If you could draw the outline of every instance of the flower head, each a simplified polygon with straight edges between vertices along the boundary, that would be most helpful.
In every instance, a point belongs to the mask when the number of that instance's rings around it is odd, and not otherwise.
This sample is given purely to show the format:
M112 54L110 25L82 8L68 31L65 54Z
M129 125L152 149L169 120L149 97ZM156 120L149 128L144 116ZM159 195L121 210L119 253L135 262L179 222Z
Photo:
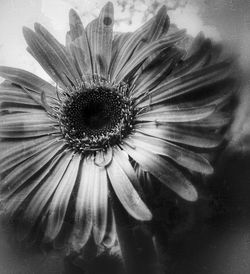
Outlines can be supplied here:
M218 147L223 139L223 130L228 124L231 118L226 108L236 88L235 81L230 74L231 62L220 57L220 47L215 45L201 34L194 39L192 45L186 50L181 46L186 36L183 30L168 33L170 25L165 6L161 8L157 15L133 33L113 33L113 5L109 2L102 9L99 16L84 28L80 19L76 12L71 10L69 15L70 29L66 36L66 46L62 45L40 24L35 24L35 32L27 28L22 29L28 45L28 50L54 81L54 86L29 72L9 67L0 67L0 75L7 80L2 84L0 93L1 113L0 137L2 147L0 167L1 173L1 196L7 215L13 217L19 215L24 220L28 220L30 228L43 227L45 241L53 241L65 234L65 223L71 223L67 236L68 242L76 248L82 248L92 234L97 244L112 245L115 239L115 228L109 192L113 191L123 206L132 217L144 221L152 219L151 213L143 200L142 189L136 170L136 166L161 182L178 195L186 200L193 201L197 200L197 192L184 172L196 172L204 174L211 174L213 169L206 155L212 149Z

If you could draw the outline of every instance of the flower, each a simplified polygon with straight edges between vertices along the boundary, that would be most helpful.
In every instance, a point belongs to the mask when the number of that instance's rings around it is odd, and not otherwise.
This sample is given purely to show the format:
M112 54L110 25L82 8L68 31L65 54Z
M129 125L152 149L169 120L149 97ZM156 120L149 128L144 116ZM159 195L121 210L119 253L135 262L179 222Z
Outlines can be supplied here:
M201 34L197 36L187 50L182 47L187 36L183 30L168 32L171 26L164 6L154 17L133 33L113 33L113 5L109 1L102 9L98 18L89 23L85 29L77 13L72 9L69 14L70 30L66 36L66 46L61 45L42 25L36 23L33 31L24 26L23 33L28 45L28 50L54 81L54 86L31 73L20 69L1 66L0 75L7 80L1 86L0 98L1 106L1 118L0 134L2 149L0 166L1 174L1 198L6 214L11 218L19 217L28 222L31 231L42 226L44 240L48 242L55 241L64 235L66 223L72 223L67 234L67 242L76 249L83 247L92 234L97 244L113 245L116 237L113 211L110 201L110 192L114 193L128 213L137 220L148 221L153 216L143 200L142 187L136 171L136 166L161 182L178 195L189 201L196 201L197 192L185 172L211 174L213 169L207 157L209 151L219 146L223 139L223 131L232 119L227 107L236 89L235 81L231 76L232 60L223 59L220 54L221 48L207 39Z

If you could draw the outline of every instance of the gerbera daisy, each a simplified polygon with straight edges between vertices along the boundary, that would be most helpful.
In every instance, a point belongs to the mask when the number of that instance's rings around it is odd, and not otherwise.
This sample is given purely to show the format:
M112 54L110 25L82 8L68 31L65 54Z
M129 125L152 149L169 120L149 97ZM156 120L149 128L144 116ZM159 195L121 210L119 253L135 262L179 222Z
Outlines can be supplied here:
M2 84L0 93L1 111L0 137L2 146L0 167L1 173L1 197L5 212L11 218L19 217L29 225L30 230L42 227L44 240L51 243L63 235L66 222L72 221L67 239L68 243L76 249L82 248L92 234L96 244L112 245L115 239L115 227L109 192L114 193L128 213L137 220L146 221L152 218L150 211L143 200L143 193L136 167L156 178L179 196L189 201L195 201L198 193L184 172L196 172L204 174L211 174L213 169L207 157L208 150L218 147L223 139L223 130L231 118L225 108L235 89L235 82L230 75L231 61L220 58L220 47L215 45L201 34L196 37L188 49L183 48L183 40L187 37L184 30L168 32L170 25L165 6L161 8L157 15L133 33L113 33L113 5L109 2L102 9L98 18L92 21L84 28L78 14L72 9L69 14L70 28L66 36L66 46L62 45L40 24L36 23L33 31L24 26L23 32L28 46L27 50L41 65L56 84L52 85L31 73L20 69L0 67L0 75L7 80Z

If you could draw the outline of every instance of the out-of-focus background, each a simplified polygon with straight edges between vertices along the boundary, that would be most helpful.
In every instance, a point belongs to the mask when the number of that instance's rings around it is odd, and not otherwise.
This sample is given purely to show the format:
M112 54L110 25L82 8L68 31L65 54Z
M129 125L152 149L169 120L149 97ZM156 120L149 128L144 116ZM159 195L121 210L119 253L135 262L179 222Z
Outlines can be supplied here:
M228 147L217 162L216 173L212 179L210 189L216 198L212 204L199 202L195 205L194 213L191 214L195 220L188 230L166 241L166 263L171 274L250 274L250 111L250 0L244 0L114 0L115 12L115 31L125 32L134 30L154 15L159 7L164 4L167 6L171 22L175 24L180 28L186 28L188 33L194 37L201 30L212 39L224 41L229 49L237 54L242 70L238 72L243 76L242 96L240 98L240 106L236 114L236 118L231 131L231 140ZM37 62L26 52L26 45L22 33L22 26L33 27L34 22L40 22L63 44L68 27L68 13L70 8L77 10L85 25L96 16L107 0L0 0L0 65L16 67L30 71L50 81L48 77ZM26 249L12 242L10 233L4 225L0 230L0 274L26 274L63 273L67 274L76 273L75 269L64 270L64 264L60 252L43 252Z

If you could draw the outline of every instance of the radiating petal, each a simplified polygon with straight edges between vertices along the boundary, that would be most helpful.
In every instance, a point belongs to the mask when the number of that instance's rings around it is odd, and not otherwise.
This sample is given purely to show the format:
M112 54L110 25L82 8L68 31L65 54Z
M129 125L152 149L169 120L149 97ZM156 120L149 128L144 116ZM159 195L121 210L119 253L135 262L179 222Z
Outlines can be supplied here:
M111 204L110 199L108 199L108 208L107 223L105 235L102 243L106 248L110 248L114 246L115 242L117 239L116 228L115 224L115 220L113 210Z
M144 113L150 111L151 113L156 112L163 111L166 109L173 110L191 108L201 107L214 105L216 108L215 113L219 111L221 107L227 104L231 101L239 87L238 82L233 79L228 79L225 81L220 82L222 83L217 83L213 85L207 89L204 89L201 93L196 96L187 96L185 97L180 95L179 100L175 101L168 102L164 102L164 100L161 102L153 105L149 102L148 106L142 109L144 111L140 111L140 113Z
M136 134L135 136L131 136L126 142L132 146L139 147L148 151L152 153L166 156L170 158L178 164L191 170L205 174L209 174L213 173L213 169L207 159L201 155L190 150L161 139L143 135Z
M88 75L92 75L93 72L92 67L92 61L91 56L88 39L80 18L76 12L72 9L71 9L69 14L70 30L69 35L71 39L70 40L68 45L69 49L69 50L74 58L75 62L82 77Z
M168 48L172 47L174 45L184 37L182 36L178 37L174 36L167 36L157 40L144 47L139 51L131 58L126 62L124 66L116 76L114 80L115 80L116 83L120 83L122 80L125 81L132 75L134 74L135 70L137 70L143 63L148 58L153 54L160 54L160 53Z
M99 167L95 165L94 167L93 180L92 184L94 196L93 199L93 234L96 244L101 244L104 238L107 226L108 210L108 186L107 175L106 171L104 167Z
M202 69L179 77L166 82L152 90L137 100L136 105L139 107L143 107L147 106L150 101L150 104L156 104L173 98L182 95L189 93L192 94L196 92L202 93L202 90L206 90L210 86L223 80L225 80L228 75L231 62L225 61Z
M29 46L30 50L29 51L33 56L40 64L53 80L63 88L67 90L68 89L72 89L73 92L72 87L74 83L74 78L73 80L68 72L68 68L60 57L42 36L39 35L28 28L24 27L23 29L23 33L26 41Z
M1 191L3 195L9 197L24 186L26 182L39 171L51 160L52 160L55 155L61 151L64 146L64 142L60 142L55 140L55 142L45 145L43 149L38 150L32 157L28 158L16 166L6 177L2 178L1 187ZM33 183L28 186L33 188ZM22 194L19 198L21 199Z
M198 195L195 189L189 181L185 178L183 174L169 162L163 158L155 154L150 153L145 150L138 147L135 149L126 144L123 144L123 148L144 170L149 172L165 185L169 188L175 192L181 197L189 201L193 201L197 200Z
M74 220L74 225L70 240L73 249L78 250L82 248L88 240L92 229L93 221L93 180L95 165L92 159L84 158L82 165L79 170L80 170L79 184L78 191L76 198L76 206Z
M53 98L57 97L56 96L55 88L50 84L44 80L37 76L27 71L21 69L8 67L6 66L0 66L0 76L11 82L29 89L33 96L37 98L37 100L39 100L42 92L43 92L48 96Z
M56 125L53 121L49 119L46 113L38 114L34 113L31 115L28 113L17 113L0 116L0 138L23 138L39 136L47 135L59 131L54 126Z
M122 169L126 174L129 179L138 193L141 195L143 195L142 189L137 177L134 169L131 164L129 160L128 154L124 151L118 148L116 148L114 152L114 157L117 163Z
M183 55L183 51L173 47L174 48L168 48L158 54L152 55L152 61L147 62L141 72L137 72L137 76L133 83L133 88L132 86L131 94L139 94L144 93L149 90L150 90L160 84L164 80L165 82L167 78L171 73L176 64L180 59Z
M190 50L187 55L183 62L173 70L172 75L172 77L177 77L191 72L197 70L201 68L207 64L207 61L211 53L212 49L212 44L210 39L206 39L203 37L197 46L191 45ZM196 43L196 38L195 38L193 43Z
M188 122L200 120L205 118L212 114L215 110L215 106L211 105L212 106L196 107L190 108L170 109L166 106L165 110L155 111L148 111L144 113L140 114L139 113L136 117L136 121L148 121L165 122Z
M129 38L129 37L134 34L132 32L128 32L124 33L123 32L119 33L114 33L114 36L112 41L112 45L111 58L109 70L109 74L111 73L113 66L117 61L117 57L119 53L119 52L123 45Z
M65 47L58 42L53 35L48 32L43 26L37 23L35 23L34 27L36 32L40 38L44 38L51 47L56 55L60 58L67 69L67 74L70 79L73 79L74 84L77 86L79 82L80 78L80 76L77 71L75 66L70 57L66 51Z
M110 63L111 57L113 31L114 15L113 4L109 1L102 9L98 18L93 20L87 25L86 30L87 35L90 47L93 64L94 73L96 73L101 76L107 79L107 75Z
M5 145L5 148L1 149L0 160L0 170L3 174L6 170L11 169L15 166L32 156L37 153L41 150L45 148L50 144L54 142L54 137L48 136L43 136L45 137L35 138L30 140L24 141L16 142L13 144L9 145L8 142L3 142L3 145Z
M110 182L117 196L121 203L127 211L133 217L138 220L147 221L153 217L147 207L138 194L136 190L133 186L130 179L120 166L114 158L112 163L106 167Z
M63 225L66 212L72 192L76 182L79 167L81 158L81 154L75 154L73 157L61 179L50 202L48 209L48 218L45 233L45 239L50 241L55 239L59 233ZM47 188L52 187L50 186L46 186Z
M118 54L114 55L112 59L111 70L110 69L111 80L114 81L118 74L131 57L133 54L137 52L137 46L139 50L143 46L156 40L163 36L168 30L169 24L169 19L166 13L166 8L162 7L158 12L155 17L154 17L143 25L143 26L130 35L120 49Z
M37 107L39 106L37 102L36 102L26 93L19 87L15 86L12 84L6 81L4 81L4 82L0 84L0 103L2 104L6 103L7 104L15 103L25 105L32 107L36 106ZM37 99L39 99L38 97L37 95Z
M38 187L32 197L24 213L24 219L29 221L29 225L35 224L36 220L40 217L43 219L45 215L41 215L46 211L56 190L60 182L63 178L70 162L72 158L73 152L65 152L62 156L55 167L50 171L49 176L44 179Z
M219 130L224 128L223 127L227 125L231 122L233 118L231 113L223 112L218 112L213 114L207 118L200 121L190 122L188 124L186 123L182 124L191 128L205 128L214 130L217 129Z
M207 131L203 132L198 128L192 128L188 126L180 126L168 124L147 123L135 125L135 132L137 132L154 137L182 144L188 145L193 147L206 148L212 148L216 147L220 145L222 141L222 136L214 132Z
M47 96L48 95L54 97L56 96L55 92L55 88L52 85L41 78L32 73L18 68L14 68L6 66L0 66L0 76L18 85L23 86L37 93L45 92Z

